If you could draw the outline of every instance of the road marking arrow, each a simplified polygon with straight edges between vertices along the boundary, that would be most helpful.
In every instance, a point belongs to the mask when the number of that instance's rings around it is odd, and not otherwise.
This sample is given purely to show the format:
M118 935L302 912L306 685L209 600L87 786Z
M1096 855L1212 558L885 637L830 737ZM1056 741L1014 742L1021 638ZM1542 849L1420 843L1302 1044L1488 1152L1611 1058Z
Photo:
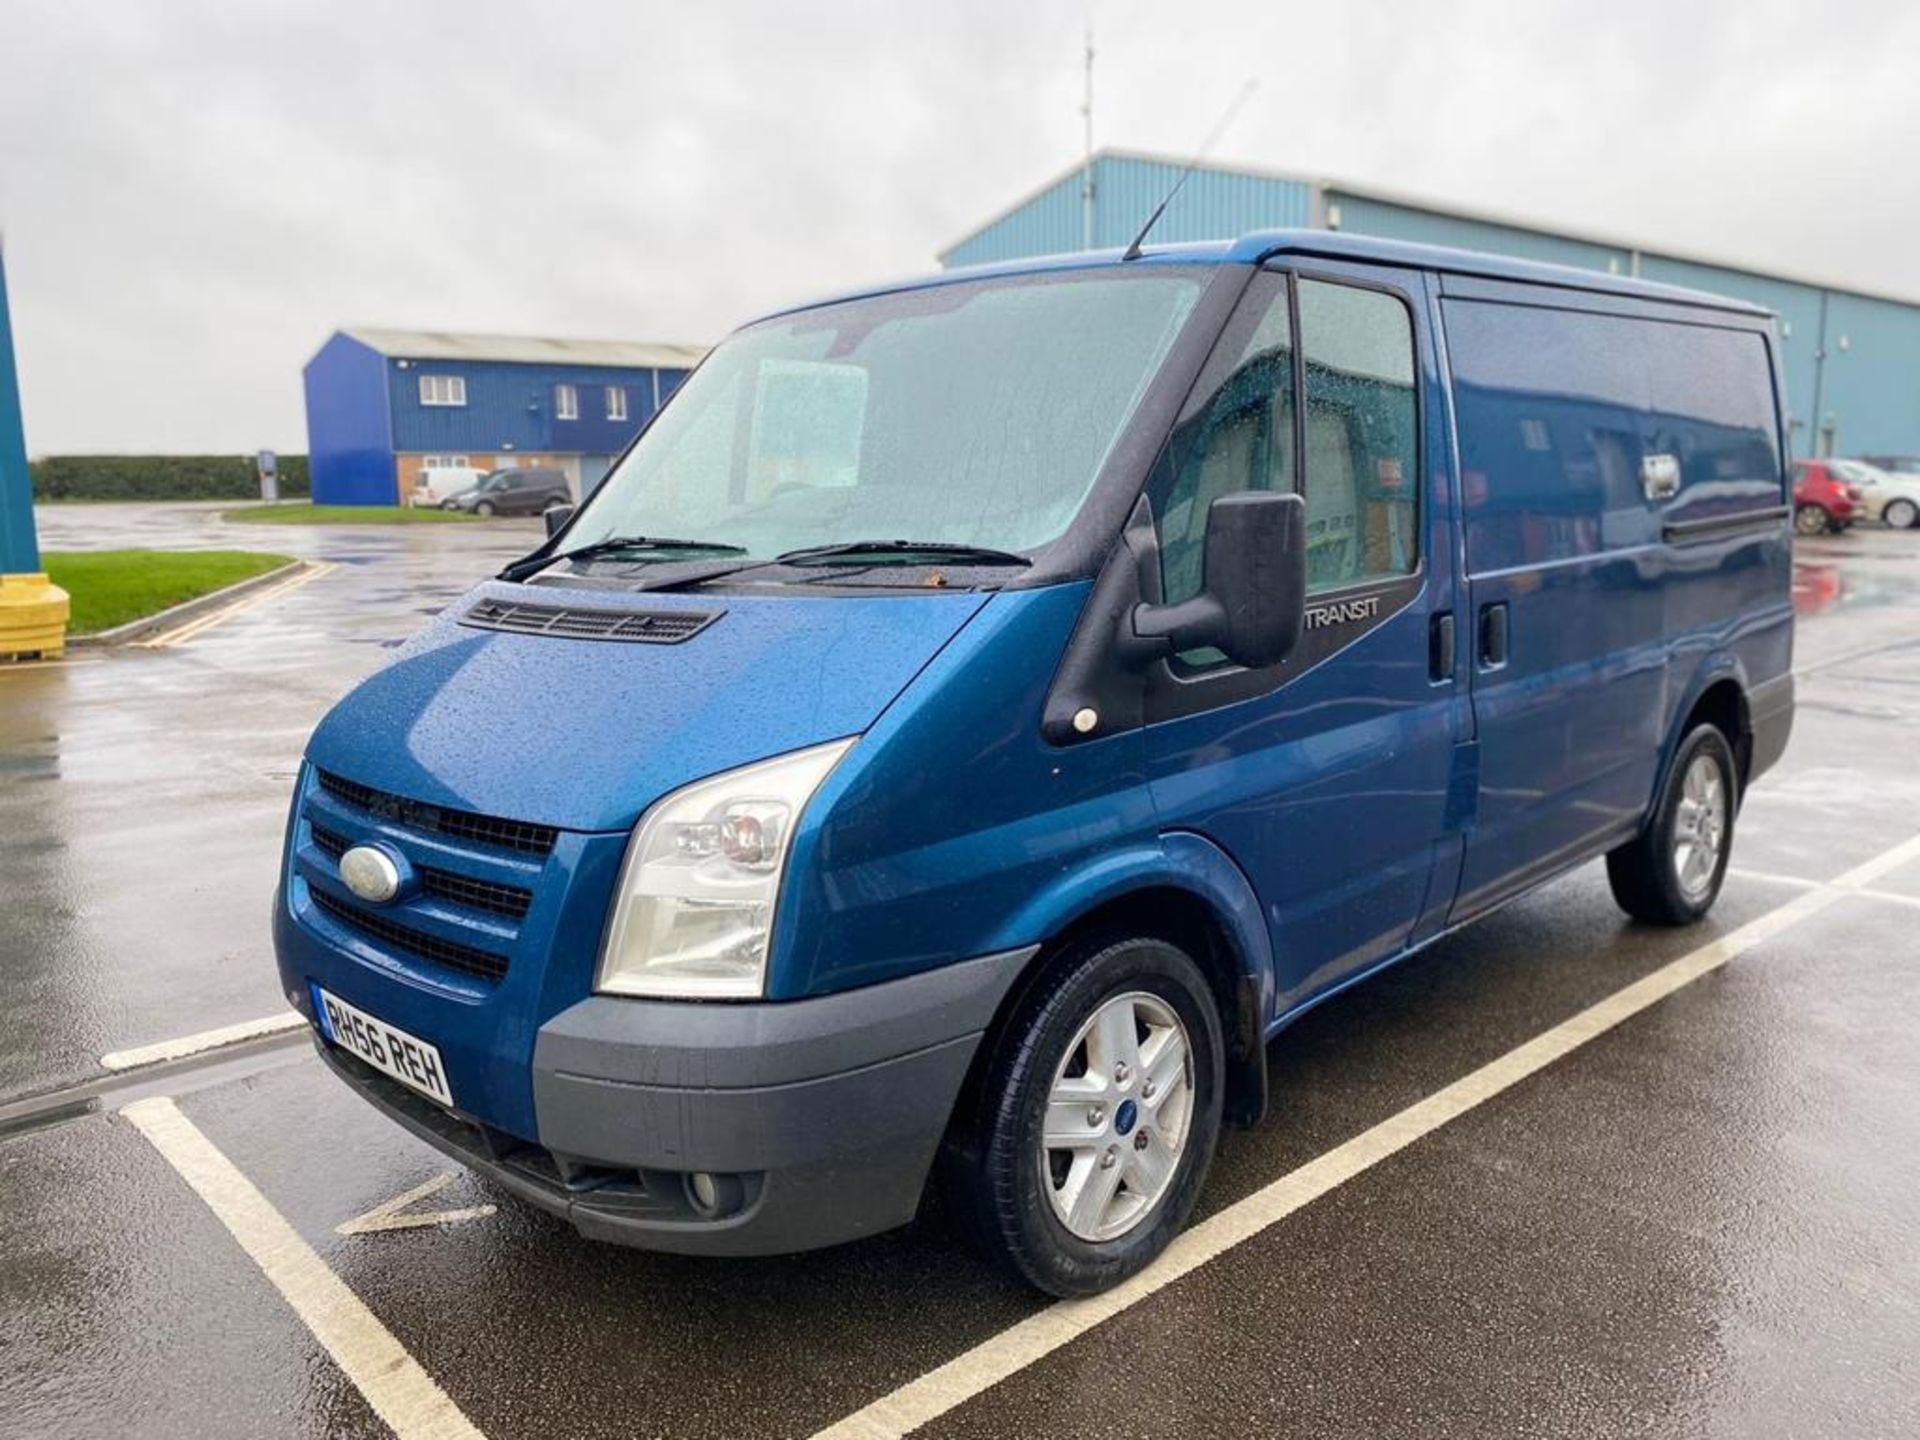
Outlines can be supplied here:
M402 1213L408 1207L437 1193L455 1179L458 1173L450 1170L442 1173L357 1217L335 1227L338 1235L347 1236L394 1230L453 1224L494 1215L496 1206L488 1204L442 1211Z

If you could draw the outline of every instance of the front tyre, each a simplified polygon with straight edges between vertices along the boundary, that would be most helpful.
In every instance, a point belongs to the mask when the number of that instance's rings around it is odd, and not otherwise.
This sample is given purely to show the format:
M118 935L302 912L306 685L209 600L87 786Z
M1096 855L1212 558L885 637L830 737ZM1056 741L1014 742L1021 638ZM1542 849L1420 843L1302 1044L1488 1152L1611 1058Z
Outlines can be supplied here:
M1910 500L1896 499L1887 504L1882 513L1883 524L1895 529L1911 529L1920 523L1920 507Z
M1614 899L1629 916L1645 923L1673 927L1698 921L1712 906L1722 885L1729 858L1738 799L1736 770L1732 750L1720 729L1703 723L1686 735L1677 754L1650 825L1639 837L1607 854L1607 872Z
M1200 1191L1217 1142L1225 1084L1221 1021L1207 980L1185 952L1159 939L1135 937L1083 943L1063 955L1023 1003L989 1055L977 1110L949 1150L949 1176L963 1214L984 1249L1031 1284L1055 1296L1082 1296L1105 1290L1147 1266L1182 1228Z

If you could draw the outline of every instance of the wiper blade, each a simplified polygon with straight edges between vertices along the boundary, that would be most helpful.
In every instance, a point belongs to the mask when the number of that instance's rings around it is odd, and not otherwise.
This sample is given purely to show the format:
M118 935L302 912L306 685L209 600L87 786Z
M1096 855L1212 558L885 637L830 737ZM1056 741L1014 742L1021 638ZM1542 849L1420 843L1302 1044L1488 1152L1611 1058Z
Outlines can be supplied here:
M653 536L613 536L560 553L530 557L506 567L501 573L501 579L517 580L546 566L567 560L587 559L610 553L684 550L707 554L748 554L746 547L729 543Z
M843 559L853 564L889 563L889 557L904 563L913 558L926 557L938 563L1029 567L1033 563L1028 557L1004 550L957 543L890 539L847 542L789 550L770 558L723 566L716 570L676 576L660 584L646 587L650 590L681 590L758 570L785 565L804 566L829 564Z
M775 557L777 563L800 565L815 564L848 557L874 555L895 557L932 556L951 562L1006 566L1029 567L1033 562L1029 557L1005 550L954 542L884 539L846 542L787 551Z
M703 553L747 554L747 547L723 542L651 536L614 536L548 557L550 561L584 558L606 553L628 551L689 550Z

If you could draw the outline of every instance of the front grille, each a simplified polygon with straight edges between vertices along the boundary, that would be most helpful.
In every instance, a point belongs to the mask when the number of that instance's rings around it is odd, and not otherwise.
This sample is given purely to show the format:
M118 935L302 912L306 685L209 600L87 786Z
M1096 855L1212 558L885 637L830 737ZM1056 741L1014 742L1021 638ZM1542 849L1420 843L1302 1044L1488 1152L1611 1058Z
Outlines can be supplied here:
M343 926L391 948L405 952L433 964L496 984L508 971L507 957L436 937L356 907L313 885L307 890L315 906Z
M437 868L427 867L419 871L422 892L455 904L483 910L517 920L525 917L531 904L531 892L525 889L477 879Z
M531 906L532 894L527 889L479 879L435 867L422 867L418 870L421 892L456 905L482 910L516 920L524 918ZM337 862L353 842L321 824L309 822L315 849Z
M672 644L685 641L721 617L722 612L681 610L647 611L583 608L483 599L468 609L459 622L464 625L501 631L637 643Z
M316 772L319 787L332 798L375 817L410 828L541 856L550 854L558 835L557 828L425 804L383 792L322 770Z

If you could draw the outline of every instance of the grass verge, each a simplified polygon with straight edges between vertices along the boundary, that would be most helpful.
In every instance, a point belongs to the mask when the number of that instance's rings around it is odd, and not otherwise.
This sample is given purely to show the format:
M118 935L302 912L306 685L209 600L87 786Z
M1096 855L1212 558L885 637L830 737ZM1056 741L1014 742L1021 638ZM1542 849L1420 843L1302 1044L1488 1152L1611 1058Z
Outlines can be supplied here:
M477 517L460 512L427 507L320 505L294 502L246 506L222 512L222 519L236 522L285 525L354 524L411 524L466 523Z
M70 634L81 635L106 630L291 563L291 557L277 554L234 551L161 551L136 549L88 552L44 553L41 562L46 573L71 599Z

